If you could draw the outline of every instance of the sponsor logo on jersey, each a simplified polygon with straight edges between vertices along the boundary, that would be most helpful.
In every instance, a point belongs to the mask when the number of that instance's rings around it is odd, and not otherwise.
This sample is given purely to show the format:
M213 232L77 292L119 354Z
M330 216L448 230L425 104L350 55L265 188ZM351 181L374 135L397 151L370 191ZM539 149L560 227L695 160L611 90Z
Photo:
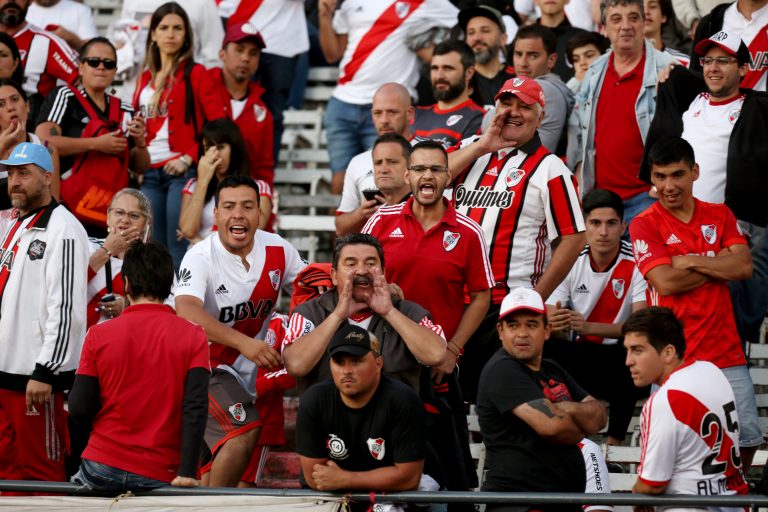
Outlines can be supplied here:
M456 207L483 208L493 207L506 209L511 206L515 195L515 191L496 191L486 185L474 190L468 189L462 184L455 189L455 199Z
M458 123L463 117L463 115L457 114L448 117L446 121L446 126L450 127Z
M374 171L371 169L366 172L366 177L371 176L375 175L374 174Z
M756 51L753 57L750 61L749 66L750 70L754 71L764 69L768 69L768 51ZM768 29L765 31L768 32Z
M589 293L589 291L585 284L581 284L580 286L575 289L575 293Z
M331 458L339 460L342 460L347 458L349 454L345 444L343 440L334 434L329 434L329 437L327 441L327 447Z
M36 239L31 242L28 248L27 253L31 261L42 259L44 255L46 248L46 242Z
M189 282L192 276L191 272L188 268L184 268L180 270L178 280L178 286L189 286Z
M452 251L456 246L461 236L459 233L455 233L445 229L443 237L443 246L446 252Z
M227 306L220 309L219 321L226 324L233 322L237 322L245 320L249 318L266 318L271 310L273 305L273 301L269 299L261 299L255 305L252 300L232 306Z
M54 52L53 55L54 59L61 67L65 72L67 74L72 74L73 70L72 69L59 54L58 52Z
M32 405L30 410L27 410L25 414L27 416L40 416L40 414L36 409L34 405Z
M508 172L505 178L505 183L508 188L512 188L516 186L523 179L525 175L525 171L521 169L515 168L511 168Z
M486 170L486 174L490 176L498 176L498 168L495 166Z
M401 230L400 227L396 227L389 235L390 238L404 238L404 235Z
M410 10L410 6L407 2L399 1L395 3L395 13L400 19L404 19L408 14Z
M635 257L637 264L639 264L646 259L652 255L648 252L649 248L647 242L641 239L639 239L634 242L633 247Z
M367 444L370 453L375 459L380 461L384 459L385 453L385 440L381 438L370 438L367 440Z
M280 285L281 281L281 271L278 269L274 269L276 270L269 271L268 275L270 280L270 283L273 289L277 291Z
M741 111L740 108L730 112L728 115L728 119L729 123L733 125L738 120Z
M240 422L244 422L246 418L246 412L242 404L243 403L236 403L228 408L229 412L236 421Z
M227 294L228 292L228 291L224 284L222 284L216 289L215 294Z
M263 107L259 105L255 105L253 106L254 112L255 117L258 123L263 122L266 117L267 112L266 108Z
M10 271L12 269L14 258L14 254L12 250L8 249L4 249L0 248L0 268L5 267Z
M701 225L701 230L703 235L706 242L711 245L715 243L717 236L717 227L713 223L708 225Z
M680 239L673 233L667 238L666 245L671 245L678 244L682 243Z
M625 279L612 279L611 283L613 292L616 298L620 300L623 298L625 290Z
M693 118L697 118L700 117L701 113L701 110L694 112L692 116Z

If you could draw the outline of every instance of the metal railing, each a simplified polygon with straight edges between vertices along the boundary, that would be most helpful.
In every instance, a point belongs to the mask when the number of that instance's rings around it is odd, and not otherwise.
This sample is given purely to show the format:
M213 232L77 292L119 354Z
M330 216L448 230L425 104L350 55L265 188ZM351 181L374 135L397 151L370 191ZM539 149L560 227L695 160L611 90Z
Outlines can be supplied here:
M457 492L453 491L423 492L418 491L380 494L372 494L359 492L342 494L299 489L185 488L178 488L169 486L145 492L136 492L136 496L188 496L192 495L294 497L323 499L344 497L351 501L359 503L370 503L372 499L378 503L462 503L466 504L549 505L581 504L596 505L630 505L705 507L711 506L726 507L768 507L768 496L753 494L738 496L650 495L615 493L611 494L508 492ZM0 491L52 493L80 496L113 496L117 493L108 494L82 490L73 484L61 482L19 481L0 480Z

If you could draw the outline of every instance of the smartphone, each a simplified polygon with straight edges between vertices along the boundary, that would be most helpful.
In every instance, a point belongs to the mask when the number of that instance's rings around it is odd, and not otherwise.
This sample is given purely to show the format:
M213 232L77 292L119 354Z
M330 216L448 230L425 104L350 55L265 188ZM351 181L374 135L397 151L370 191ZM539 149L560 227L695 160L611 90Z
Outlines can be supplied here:
M362 193L366 200L370 201L371 200L375 200L377 195L381 195L381 192L377 189L370 189L366 190L363 190Z
M116 296L114 294L110 293L105 295L101 298L101 302L111 302L116 300Z

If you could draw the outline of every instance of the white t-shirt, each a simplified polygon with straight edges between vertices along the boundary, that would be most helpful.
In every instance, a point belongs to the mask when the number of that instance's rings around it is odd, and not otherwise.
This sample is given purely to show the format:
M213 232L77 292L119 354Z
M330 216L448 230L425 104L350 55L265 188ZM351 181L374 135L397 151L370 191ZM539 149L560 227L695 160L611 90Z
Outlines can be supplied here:
M335 12L332 23L334 32L348 35L348 42L340 64L340 78L332 95L343 102L361 105L370 104L377 89L386 82L394 82L405 85L412 97L417 97L415 88L418 78L418 56L406 46L409 39L437 27L451 28L457 23L458 9L447 0L425 0L413 10L411 3L388 0L345 0Z
M173 301L180 296L192 296L201 300L206 311L220 322L256 339L264 340L270 316L277 302L277 295L281 289L290 295L293 290L293 281L306 264L292 245L278 235L256 230L254 247L246 259L251 267L247 271L240 257L229 252L221 242L218 234L214 233L192 247L183 258L172 292ZM212 362L236 376L243 387L251 394L255 391L256 365L235 351L214 343L211 347Z
M348 213L353 211L359 207L365 199L362 193L363 190L374 190L377 188L374 180L374 176L372 156L372 150L368 150L353 157L348 166L345 174L341 200L336 213Z
M564 6L564 11L566 16L571 25L589 31L593 31L597 28L592 19L590 4L589 0L572 0ZM535 4L534 0L514 0L514 5L515 11L528 17L539 18L541 15L541 11ZM509 44L512 40L508 34L507 40Z
M768 4L753 12L751 16L751 20L746 19L737 9L737 2L734 2L725 10L722 29L724 31L740 35L745 44L749 47L754 39L768 24ZM755 90L764 91L768 90L768 70L762 76L753 89ZM758 55L752 55L753 60L757 60L761 63L766 62L759 53ZM764 55L768 48L760 48L757 50Z
M582 252L566 277L547 300L547 304L553 306L558 302L565 307L582 314L585 320L603 323L622 323L631 315L633 302L646 302L647 283L636 266L630 241L622 241L616 260L608 269L598 273L593 267L588 245ZM613 345L617 343L617 339L602 338L602 344ZM603 310L595 312L595 307L600 302ZM631 276L630 280L626 280L625 274ZM594 311L596 317L589 320ZM617 271L619 264L623 266Z
M667 484L666 494L681 495L723 495L748 494L748 488L741 473L739 458L739 444L738 423L734 395L726 377L714 364L704 361L698 361L678 367L644 405L641 416L641 459L637 477L646 485L656 486ZM709 510L740 512L742 508L723 508L709 507Z
M171 151L169 137L169 124L167 112L161 112L153 116L148 110L154 91L150 81L141 92L139 96L139 105L141 114L147 119L147 149L150 156L151 165L155 166L177 157L182 153ZM154 117L158 117L157 122L162 124L158 127L153 127Z
M58 25L72 32L80 38L86 41L98 36L99 34L94 21L91 8L81 3L76 2L72 0L62 0L50 7L44 7L35 2L30 3L26 17L26 21L43 28L51 24Z
M248 21L257 28L264 39L266 45L264 53L287 57L291 57L307 51L309 47L309 41L307 25L304 8L304 2L300 0L264 0ZM230 11L229 16L233 13L239 4L239 0L230 0L219 5L219 12L222 13L222 4Z
M714 101L708 93L700 93L693 101L682 117L683 123L682 137L690 143L693 148L699 168L699 177L693 184L693 195L703 201L721 204L725 202L725 195L727 156L730 138L735 123L739 117L744 100L743 94L725 102Z

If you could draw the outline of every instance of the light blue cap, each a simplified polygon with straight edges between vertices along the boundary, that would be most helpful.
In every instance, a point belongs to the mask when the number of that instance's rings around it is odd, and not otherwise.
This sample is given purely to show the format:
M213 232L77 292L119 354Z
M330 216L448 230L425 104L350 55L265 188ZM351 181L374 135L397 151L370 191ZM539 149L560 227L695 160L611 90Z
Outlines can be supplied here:
M32 164L36 165L46 172L53 173L53 162L50 154L47 148L40 144L24 142L15 146L8 159L4 160L0 160L0 168L4 170L9 166L19 166L28 164Z

